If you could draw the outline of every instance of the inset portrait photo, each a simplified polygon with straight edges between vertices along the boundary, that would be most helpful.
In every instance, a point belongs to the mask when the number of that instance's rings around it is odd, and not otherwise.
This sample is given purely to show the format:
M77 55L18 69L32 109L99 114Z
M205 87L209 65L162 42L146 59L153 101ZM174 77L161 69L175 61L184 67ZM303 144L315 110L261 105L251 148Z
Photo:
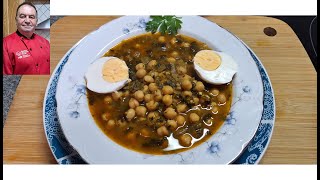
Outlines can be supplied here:
M5 0L4 5L4 10L3 33L3 75L50 75L50 29L50 10L49 1L26 1L20 4L16 2Z

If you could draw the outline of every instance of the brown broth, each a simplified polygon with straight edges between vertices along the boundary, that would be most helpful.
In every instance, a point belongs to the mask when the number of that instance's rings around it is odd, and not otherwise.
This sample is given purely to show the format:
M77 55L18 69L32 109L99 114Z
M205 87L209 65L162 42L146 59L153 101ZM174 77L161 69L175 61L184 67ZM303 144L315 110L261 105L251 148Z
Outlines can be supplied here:
M108 51L104 56L114 56L124 60L129 68L129 75L132 81L119 91L122 95L119 100L114 100L111 94L100 94L87 90L87 95L89 104L89 108L94 120L105 134L115 142L129 149L140 152L150 154L170 154L180 152L194 147L208 140L221 126L225 120L230 109L232 96L232 84L218 85L207 84L198 77L194 69L192 60L194 56L199 50L210 49L207 45L193 38L183 35L171 36L165 35L161 42L159 41L160 33L155 34L147 33L123 41ZM157 109L152 111L147 109L145 117L137 117L137 114L130 122L126 117L126 112L130 108L128 104L130 98L134 98L134 93L138 90L143 90L143 86L150 84L136 77L136 64L143 63L148 74L152 75L159 89L166 85L171 86L174 90L172 97L173 101L170 106L177 111L177 105L182 103L188 105L188 110L183 113L177 113L184 117L186 122L176 128L168 124L168 118L164 117L164 112L167 107L159 100ZM190 76L189 80L192 82L191 97L184 95L181 89L181 82L185 74L178 71L178 67L182 67L186 70L186 74ZM176 143L176 148L167 151L165 148L172 145L172 139L179 139L182 134L190 134L193 138L191 145L186 147ZM223 104L219 103L216 96L211 93L211 89L218 89L220 93L225 95L227 101ZM200 93L194 89L196 81L202 81L206 88ZM169 130L169 135L161 136L157 133L157 128L164 126ZM197 113L201 120L195 123L190 121L190 113ZM158 65L148 69L147 63L152 60L156 60ZM148 118L149 112L158 112L157 118ZM217 114L212 112L213 106L217 106L219 110ZM167 59L174 56L175 62L168 62ZM146 103L144 99L139 104L146 107ZM148 90L144 94L155 94ZM106 102L105 99L113 99L111 102ZM199 104L195 102L196 98L199 98ZM115 122L111 128L111 121Z

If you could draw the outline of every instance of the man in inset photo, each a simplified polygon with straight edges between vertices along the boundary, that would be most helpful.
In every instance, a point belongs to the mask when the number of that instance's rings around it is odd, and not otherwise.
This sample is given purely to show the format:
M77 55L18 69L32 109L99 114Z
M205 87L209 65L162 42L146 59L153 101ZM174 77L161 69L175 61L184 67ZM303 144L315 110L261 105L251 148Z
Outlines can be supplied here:
M13 33L3 38L3 75L50 75L50 45L48 40L39 35L35 34L35 30L38 20L37 15L37 11L35 7L32 3L28 2L24 2L18 6L16 13L15 19L17 28L16 32Z

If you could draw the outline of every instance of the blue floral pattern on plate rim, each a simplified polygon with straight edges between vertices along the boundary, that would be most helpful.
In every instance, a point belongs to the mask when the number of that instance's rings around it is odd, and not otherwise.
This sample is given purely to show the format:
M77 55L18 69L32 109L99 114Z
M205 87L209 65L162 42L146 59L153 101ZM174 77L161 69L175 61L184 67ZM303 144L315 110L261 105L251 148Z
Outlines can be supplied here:
M84 164L86 163L68 142L63 133L59 123L57 112L57 103L55 98L57 85L59 77L64 65L65 65L76 46L74 48L70 50L56 69L49 82L46 93L43 110L44 110L44 127L48 143L55 158L59 164ZM246 47L256 64L260 73L263 84L264 95L263 98L263 111L261 120L257 131L250 143L247 146L242 153L232 164L257 164L260 160L265 152L271 139L275 118L275 104L273 92L270 80L262 64L250 48L238 38L243 44ZM220 147L217 144L213 144L209 145L209 150L213 152L218 151ZM244 93L250 89L243 88Z

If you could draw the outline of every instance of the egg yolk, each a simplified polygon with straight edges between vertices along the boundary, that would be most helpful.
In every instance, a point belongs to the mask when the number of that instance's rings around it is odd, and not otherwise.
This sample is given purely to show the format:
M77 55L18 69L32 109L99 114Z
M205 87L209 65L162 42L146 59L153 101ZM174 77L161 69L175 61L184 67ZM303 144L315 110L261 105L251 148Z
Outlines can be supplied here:
M202 50L197 53L194 58L194 62L202 68L202 69L210 71L216 70L221 64L221 58L218 54L211 50Z
M128 68L125 62L117 58L112 58L104 63L102 70L103 78L105 81L112 82L116 82L128 79L129 75L128 70Z

